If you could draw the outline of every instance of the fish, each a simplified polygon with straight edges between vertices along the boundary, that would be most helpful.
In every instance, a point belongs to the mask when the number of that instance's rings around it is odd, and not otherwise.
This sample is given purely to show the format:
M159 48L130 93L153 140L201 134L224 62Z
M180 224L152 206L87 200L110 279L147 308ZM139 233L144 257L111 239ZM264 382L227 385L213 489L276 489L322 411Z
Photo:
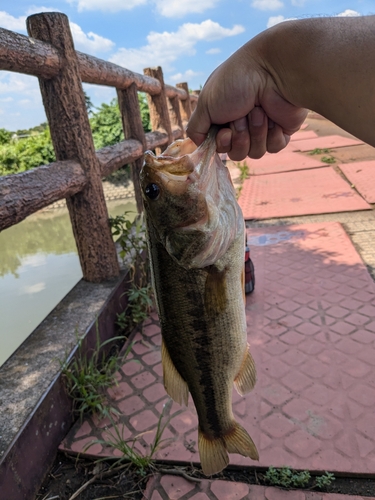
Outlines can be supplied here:
M244 220L228 170L216 152L216 128L212 128L204 142L198 147L188 138L175 141L159 156L147 150L140 174L152 282L162 335L161 353L164 384L167 394L177 403L187 405L190 392L198 415L198 448L203 472L207 476L220 472L229 464L228 453L237 453L255 460L259 460L257 448L247 431L235 420L232 409L232 397L233 385L241 396L252 390L256 381L255 364L248 345L244 297L244 271L245 227Z

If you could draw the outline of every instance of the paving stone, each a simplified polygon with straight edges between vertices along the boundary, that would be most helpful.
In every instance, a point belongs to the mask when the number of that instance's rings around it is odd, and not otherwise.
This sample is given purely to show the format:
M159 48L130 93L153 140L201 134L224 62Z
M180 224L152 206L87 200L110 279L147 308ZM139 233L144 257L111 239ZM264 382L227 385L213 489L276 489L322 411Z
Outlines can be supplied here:
M233 410L237 420L245 426L260 450L260 467L288 465L300 469L331 470L335 472L370 473L375 464L375 428L372 424L375 395L375 323L372 318L375 305L375 286L362 261L339 223L322 222L314 224L276 227L267 227L267 240L259 238L265 231L261 228L251 230L251 237L260 244L250 247L257 275L255 292L247 297L248 338L258 370L258 381L253 392L243 397L233 395ZM121 422L132 431L134 437L145 430L155 431L160 413L167 398L163 392L161 364L149 365L151 353L133 350L132 354L139 363L125 363L120 372L119 387L130 387L134 393L120 400L117 395L110 402L121 411ZM168 439L157 453L157 458L185 463L199 462L197 447L197 417L190 398L188 409L173 403L167 433ZM78 424L64 442L64 449L78 451L84 431L87 439L100 439L106 430L90 421L83 430ZM231 463L243 467L255 465L247 458L234 454L230 458ZM361 284L361 289L346 284L340 277L345 275ZM147 328L154 326L152 340L160 339L160 334L154 333L159 324L154 318ZM139 445L148 447L152 436L139 437ZM140 371L125 374L130 365L142 367ZM193 489L191 495L206 494L208 490ZM333 283L337 289L322 288L322 284ZM293 270L288 273L278 273L281 267Z
M273 217L282 217L309 214L329 213L356 210L367 210L371 208L335 171L332 167L314 169L257 176L252 176L244 181L242 190L238 201L244 215L245 219L265 219Z
M318 148L320 149L344 147L347 146L353 146L363 144L363 142L357 139L353 139L339 135L330 135L321 137L313 138L292 142L289 145L289 149L296 151L311 151Z
M350 163L339 165L340 170L343 172L348 179L355 187L368 203L375 203L375 190L373 181L374 177L375 169L375 160L369 161Z

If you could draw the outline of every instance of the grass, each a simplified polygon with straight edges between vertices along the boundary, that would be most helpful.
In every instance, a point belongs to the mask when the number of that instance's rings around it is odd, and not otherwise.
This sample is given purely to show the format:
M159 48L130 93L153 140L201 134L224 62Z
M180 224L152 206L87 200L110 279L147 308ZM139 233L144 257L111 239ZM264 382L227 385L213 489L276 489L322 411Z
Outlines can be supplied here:
M134 438L129 440L125 440L118 424L114 422L113 418L109 416L112 425L111 430L107 431L108 439L96 440L88 444L85 451L95 444L99 444L105 447L112 448L121 452L122 456L114 463L114 467L125 461L133 464L141 475L146 475L147 470L153 465L153 457L163 441L162 436L166 427L169 423L170 419L170 412L173 402L171 398L165 404L159 417L155 436L150 445L148 453L140 453L135 447L137 440L150 431L140 434ZM100 460L108 460L106 457Z
M106 389L117 384L115 373L124 362L132 346L131 344L123 354L119 357L119 347L117 343L125 339L125 336L116 336L101 343L98 327L96 329L96 348L90 353L85 352L83 348L83 339L78 340L78 347L76 355L70 363L67 362L67 357L60 363L68 394L73 400L73 409L74 413L78 414L81 420L86 413L96 413L100 415L106 415L110 412L114 411L108 404L106 393ZM106 355L104 347L111 343L113 344L110 355Z

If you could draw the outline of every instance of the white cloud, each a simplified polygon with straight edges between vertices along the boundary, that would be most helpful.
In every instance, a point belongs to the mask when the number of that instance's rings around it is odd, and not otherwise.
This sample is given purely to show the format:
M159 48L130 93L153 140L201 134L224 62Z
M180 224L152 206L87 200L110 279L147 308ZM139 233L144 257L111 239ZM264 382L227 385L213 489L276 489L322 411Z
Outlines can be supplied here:
M213 8L218 2L218 0L191 0L187 1L179 0L154 0L158 11L162 15L166 17L181 17L187 14L196 13L201 13L208 9Z
M70 26L75 46L75 48L82 51L94 53L101 52L107 52L112 49L116 45L112 41L108 39L96 34L92 32L84 33L81 27L75 23L70 22Z
M78 12L86 11L90 10L93 11L98 10L106 12L116 12L124 10L130 10L138 6L146 4L147 0L88 0L68 0L69 3L73 4L77 4L77 8Z
M336 16L339 17L357 17L362 15L356 11L349 9L347 9L341 13Z
M295 20L297 18L286 18L282 15L277 15L279 16L271 16L268 20L267 24L267 28L272 28L270 27L274 26L279 23L291 20Z
M163 67L164 71L172 70L171 62L186 55L191 56L196 53L195 44L200 41L212 41L239 34L243 32L244 28L240 25L236 25L231 29L223 27L209 19L199 24L187 23L180 26L176 32L167 32L159 33L151 31L147 37L148 44L138 49L131 49L123 48L119 49L117 53L110 58L111 61L137 72L142 72L143 68L159 65Z
M46 284L44 282L40 282L33 285L24 285L26 286L22 287L20 295L21 294L33 294L38 293L42 291L46 288Z
M262 10L276 10L282 8L284 5L282 1L280 0L253 0L252 4L252 7Z
M211 55L221 53L221 49L217 48L212 48L208 50L207 49L206 54L207 54Z
M169 80L177 83L179 82L183 82L187 81L187 82L193 78L199 75L200 73L189 69L183 73L180 72L176 74L169 77Z
M14 31L26 31L26 16L21 16L17 18L12 16L6 12L4 11L0 11L0 26L6 29Z
M32 5L27 9L26 13L28 16L34 14L44 12L61 12L61 10L57 8L41 6Z
M302 7L306 2L306 0L292 0L291 3L293 6Z
M33 94L40 93L38 82L37 78L29 75L25 75L17 73L5 71L0 71L0 93L4 94L7 93L22 93L24 97ZM3 98L8 100L10 96L7 98Z

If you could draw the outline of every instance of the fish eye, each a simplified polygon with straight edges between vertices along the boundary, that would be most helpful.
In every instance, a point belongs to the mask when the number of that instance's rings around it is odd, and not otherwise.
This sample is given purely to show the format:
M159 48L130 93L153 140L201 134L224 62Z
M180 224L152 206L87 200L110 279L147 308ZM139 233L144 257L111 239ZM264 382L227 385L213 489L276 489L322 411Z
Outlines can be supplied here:
M152 200L156 200L158 197L160 193L160 188L158 185L154 183L151 183L147 185L144 192L147 197Z

